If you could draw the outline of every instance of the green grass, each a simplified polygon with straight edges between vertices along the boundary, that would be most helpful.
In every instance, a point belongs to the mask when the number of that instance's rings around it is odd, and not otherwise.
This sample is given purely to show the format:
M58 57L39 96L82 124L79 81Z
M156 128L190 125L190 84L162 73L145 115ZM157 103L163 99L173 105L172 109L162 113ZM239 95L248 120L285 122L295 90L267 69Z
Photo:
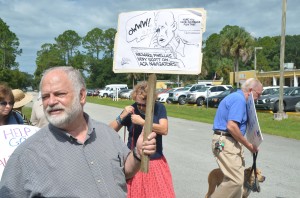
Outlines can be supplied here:
M300 140L300 112L297 116L295 112L294 115L288 115L288 119L284 119L280 121L274 120L273 118L273 114L271 113L264 113L258 112L258 118L261 129L263 133L265 133L295 139Z
M22 108L22 112L26 117L26 118L30 120L32 109L33 108L28 107L24 107Z
M270 134L290 138L300 140L300 112L297 116L295 112L294 115L289 115L287 119L279 121L273 119L273 114L261 112L257 112L259 123L263 134ZM187 105L169 104L165 104L167 110L168 116L190 120L200 122L212 124L216 110L215 108L210 108L200 107ZM113 101L109 98L100 99L97 97L87 97L87 102L116 107L120 108L124 108L124 107L132 104L134 102L131 100L125 100ZM24 107L23 111L27 118L30 118L31 112L31 108Z

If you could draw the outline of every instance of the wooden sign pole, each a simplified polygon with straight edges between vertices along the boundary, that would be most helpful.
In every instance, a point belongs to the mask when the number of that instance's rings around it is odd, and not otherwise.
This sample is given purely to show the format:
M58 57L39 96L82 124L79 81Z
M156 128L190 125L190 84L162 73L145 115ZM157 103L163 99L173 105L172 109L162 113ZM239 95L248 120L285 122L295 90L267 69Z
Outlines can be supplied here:
M153 122L154 106L155 102L156 86L156 75L151 73L148 79L148 88L147 93L146 110L145 120L144 133L144 141L145 141L152 131ZM149 156L142 154L141 159L141 171L145 173L148 173L149 167Z

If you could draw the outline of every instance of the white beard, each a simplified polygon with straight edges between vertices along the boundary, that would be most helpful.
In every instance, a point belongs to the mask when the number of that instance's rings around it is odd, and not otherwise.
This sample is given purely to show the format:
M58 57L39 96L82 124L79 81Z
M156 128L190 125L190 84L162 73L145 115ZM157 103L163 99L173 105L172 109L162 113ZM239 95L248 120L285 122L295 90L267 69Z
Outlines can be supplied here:
M79 97L74 97L74 98L70 107L65 107L61 105L60 104L53 107L49 107L49 106L46 108L45 113L47 120L53 125L59 128L64 128L74 121L81 112L82 114L82 107L79 100ZM52 115L48 113L50 110L60 109L64 111L59 115Z

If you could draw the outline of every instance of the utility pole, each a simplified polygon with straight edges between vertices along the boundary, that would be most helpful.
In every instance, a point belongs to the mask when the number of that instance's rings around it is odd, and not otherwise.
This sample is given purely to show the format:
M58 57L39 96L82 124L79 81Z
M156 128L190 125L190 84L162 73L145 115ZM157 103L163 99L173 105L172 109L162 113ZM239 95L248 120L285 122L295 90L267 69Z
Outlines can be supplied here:
M275 121L276 120L281 120L287 118L287 117L284 111L283 100L283 93L284 75L284 62L285 44L285 38L286 20L286 1L288 0L282 0L282 17L281 34L281 38L280 57L280 79L279 98L279 110L277 114L274 114Z

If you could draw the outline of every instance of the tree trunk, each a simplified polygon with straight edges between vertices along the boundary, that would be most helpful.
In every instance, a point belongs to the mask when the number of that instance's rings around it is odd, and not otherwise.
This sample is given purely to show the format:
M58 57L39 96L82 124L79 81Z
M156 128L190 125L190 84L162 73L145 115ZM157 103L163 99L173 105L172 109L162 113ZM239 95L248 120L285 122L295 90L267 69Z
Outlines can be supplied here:
M239 60L237 57L235 60L235 68L236 82L236 87L239 88L239 80L240 82L239 77Z

